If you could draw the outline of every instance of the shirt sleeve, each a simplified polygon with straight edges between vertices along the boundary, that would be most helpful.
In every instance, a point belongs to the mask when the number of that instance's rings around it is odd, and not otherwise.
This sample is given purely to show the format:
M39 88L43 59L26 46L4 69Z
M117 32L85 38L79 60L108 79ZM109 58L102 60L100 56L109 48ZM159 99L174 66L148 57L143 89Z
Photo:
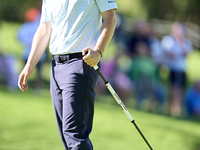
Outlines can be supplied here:
M115 1L116 0L96 0L97 5L99 8L100 12L104 12L108 10L115 9L117 9L117 5Z
M186 52L189 52L193 50L193 46L190 40L186 39L186 43L185 41L186 47Z
M42 11L40 23L42 23L50 21L50 18L48 13L47 8L46 0L43 0L42 7Z

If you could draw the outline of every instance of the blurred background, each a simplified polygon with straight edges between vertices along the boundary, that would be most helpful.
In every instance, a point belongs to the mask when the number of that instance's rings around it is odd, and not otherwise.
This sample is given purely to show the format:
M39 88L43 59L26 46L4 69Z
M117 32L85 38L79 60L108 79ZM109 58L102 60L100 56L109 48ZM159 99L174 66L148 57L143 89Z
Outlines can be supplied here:
M139 123L139 126L146 136L153 148L161 150L169 149L196 150L200 150L200 50L200 13L199 8L200 4L200 0L184 0L180 1L176 0L115 0L118 6L117 15L117 25L114 36L103 56L101 62L101 72L111 84L119 95L122 100ZM50 66L51 57L48 48L37 65L32 75L28 84L30 90L24 93L19 90L17 84L18 76L27 60L31 47L32 40L40 21L41 9L41 0L1 0L0 5L0 150L30 150L63 149L57 132L53 109L49 92ZM95 150L115 150L123 148L127 150L137 149L138 150L148 149L139 135L129 123L126 117L117 105L115 101L106 88L102 80L100 78L95 89L96 93L96 111L94 121L94 128L91 136Z

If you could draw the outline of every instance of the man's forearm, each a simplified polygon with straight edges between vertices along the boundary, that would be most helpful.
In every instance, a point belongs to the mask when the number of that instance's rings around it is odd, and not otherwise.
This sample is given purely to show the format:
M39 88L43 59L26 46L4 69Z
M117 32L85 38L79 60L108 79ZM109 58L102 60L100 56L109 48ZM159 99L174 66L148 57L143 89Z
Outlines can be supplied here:
M100 35L96 44L95 49L97 49L101 51L102 54L106 48L108 44L112 38L115 28L116 24L116 19L115 12L114 10L110 10L110 11L103 13L102 12L103 18L103 22Z
M34 36L32 44L31 53L30 51L29 57L27 62L27 66L28 65L33 68L36 65L43 54L47 47L50 39L51 33L51 27L49 22L45 23L43 23L39 26L37 31Z

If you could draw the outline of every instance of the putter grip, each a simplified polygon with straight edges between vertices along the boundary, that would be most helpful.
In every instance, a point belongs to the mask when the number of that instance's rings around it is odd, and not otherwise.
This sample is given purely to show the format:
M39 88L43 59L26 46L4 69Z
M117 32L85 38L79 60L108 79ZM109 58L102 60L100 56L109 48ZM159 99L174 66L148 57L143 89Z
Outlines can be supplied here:
M98 70L99 68L97 65L93 67L95 70Z

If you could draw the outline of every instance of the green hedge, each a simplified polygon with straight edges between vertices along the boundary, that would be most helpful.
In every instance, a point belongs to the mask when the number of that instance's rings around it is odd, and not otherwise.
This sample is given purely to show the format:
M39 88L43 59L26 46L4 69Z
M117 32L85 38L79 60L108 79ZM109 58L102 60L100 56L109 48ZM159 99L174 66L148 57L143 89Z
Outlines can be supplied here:
M126 16L132 17L135 18L154 18L175 21L186 21L195 23L199 25L200 25L200 17L199 19L200 13L199 8L200 4L199 0L167 0L116 0L116 1L118 5L118 11ZM42 0L0 0L0 19L9 21L13 21L22 22L24 13L25 12L27 8L33 7L38 4L42 2Z
M28 8L33 7L38 7L41 2L41 0L1 0L0 5L0 19L3 20L18 22L23 22L24 20L24 13Z

